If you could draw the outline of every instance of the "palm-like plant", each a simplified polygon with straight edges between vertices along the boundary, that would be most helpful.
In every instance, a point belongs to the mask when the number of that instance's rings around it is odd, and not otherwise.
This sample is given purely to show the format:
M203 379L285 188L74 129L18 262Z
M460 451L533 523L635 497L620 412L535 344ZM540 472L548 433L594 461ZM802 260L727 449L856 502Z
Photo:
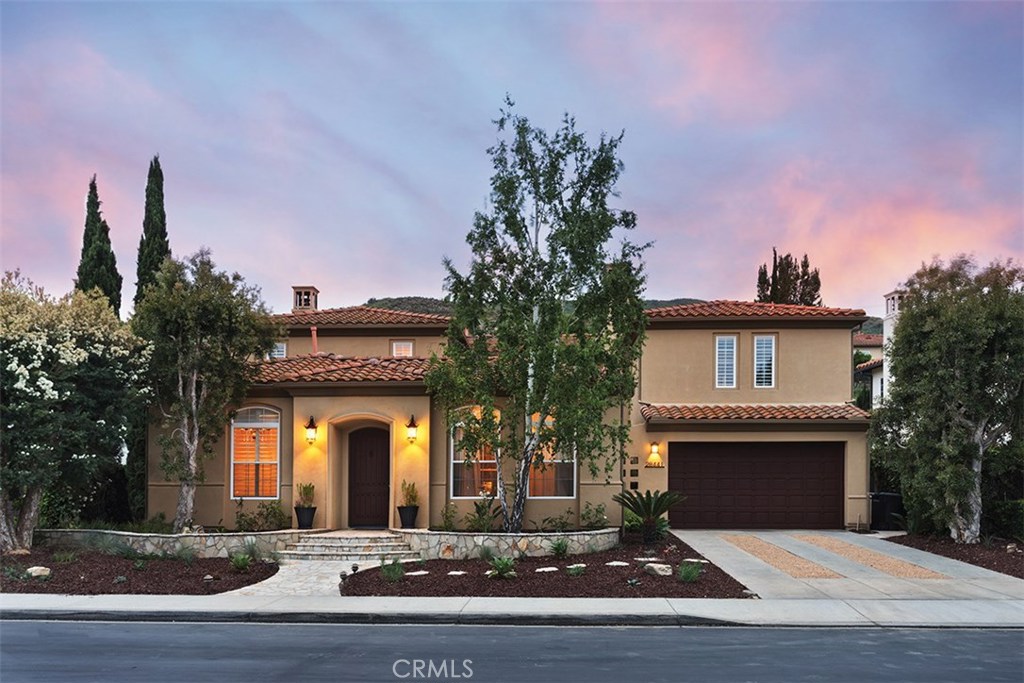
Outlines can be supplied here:
M658 520L673 506L685 500L684 496L674 491L661 492L657 490L652 492L648 490L642 493L634 491L624 491L613 496L612 499L640 518L643 538L643 543L652 543L659 540Z

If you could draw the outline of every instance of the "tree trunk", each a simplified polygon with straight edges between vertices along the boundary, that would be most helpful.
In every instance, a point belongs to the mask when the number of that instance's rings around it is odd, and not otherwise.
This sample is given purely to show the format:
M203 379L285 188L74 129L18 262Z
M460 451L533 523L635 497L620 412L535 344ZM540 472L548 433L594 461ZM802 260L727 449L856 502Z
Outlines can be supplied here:
M42 496L42 490L38 488L32 488L27 491L20 510L15 514L13 502L6 491L0 491L0 552L6 553L14 551L27 551L31 549L34 531L38 523Z
M980 541L980 526L982 509L981 486L981 474L984 445L978 442L976 453L971 463L971 470L972 482L965 501L959 501L954 507L954 516L949 526L951 535L956 543L975 544Z
M194 514L194 505L196 486L193 481L183 481L180 483L178 500L174 524L174 529L175 533L179 533L187 526L191 526Z
M518 470L511 508L505 518L504 531L509 532L518 532L522 530L525 506L529 485L529 474L532 457L526 456L516 463ZM532 455L532 438L528 443L527 448Z

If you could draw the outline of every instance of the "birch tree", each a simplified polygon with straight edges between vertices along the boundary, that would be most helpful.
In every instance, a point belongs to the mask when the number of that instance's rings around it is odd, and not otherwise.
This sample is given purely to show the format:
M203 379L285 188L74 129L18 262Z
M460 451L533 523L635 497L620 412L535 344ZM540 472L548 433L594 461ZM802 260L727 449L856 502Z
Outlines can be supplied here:
M435 357L426 384L447 411L449 424L461 424L459 448L471 455L491 451L497 461L497 491L505 531L520 531L532 472L546 466L545 453L572 455L595 475L616 470L628 439L628 424L607 417L631 399L635 385L635 370L644 338L642 247L623 238L614 250L608 243L635 227L635 214L609 206L623 166L616 155L623 136L602 137L591 147L568 114L553 136L533 126L507 102L496 122L500 140L488 151L494 167L488 209L476 213L467 241L473 253L468 272L462 275L448 258L446 286L454 308L444 358Z
M145 401L144 377L149 351L147 345L118 320L105 295L95 289L88 292L76 291L58 299L50 296L17 273L7 273L0 286L0 343L4 359L0 363L0 393L3 403L3 418L0 433L0 549L4 552L30 550L44 494L53 494L59 482L65 489L85 487L102 463L119 463L127 426L136 406Z
M174 525L176 532L192 524L196 486L203 481L203 463L211 454L214 443L222 436L235 408L241 403L258 370L255 360L264 357L278 334L257 288L247 285L240 275L216 271L208 251L203 250L183 261L168 259L139 305L132 323L139 334L152 342L154 348L150 377L160 415L162 467L168 478L180 482Z
M980 271L968 257L960 255L945 264L938 260L923 267L908 280L897 326L888 352L892 378L885 403L876 413L872 429L872 447L898 474L911 524L931 523L946 528L957 543L978 543L984 502L983 474L994 465L1019 469L1024 462L1022 411L1024 407L1024 271L1012 262L995 262Z

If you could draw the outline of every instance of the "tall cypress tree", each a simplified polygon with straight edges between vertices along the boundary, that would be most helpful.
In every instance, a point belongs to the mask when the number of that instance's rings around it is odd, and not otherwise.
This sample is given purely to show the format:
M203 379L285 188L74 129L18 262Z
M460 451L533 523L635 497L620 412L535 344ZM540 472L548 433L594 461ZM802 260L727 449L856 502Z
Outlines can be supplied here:
M75 284L77 289L85 291L98 287L110 302L115 314L119 316L121 298L122 276L118 273L109 235L109 227L101 215L95 174L90 182L86 208L86 216L82 251Z
M145 208L142 233L138 250L136 291L133 304L138 307L147 286L155 283L157 274L165 258L171 255L166 227L166 216L164 207L163 174L157 154L150 163L145 194Z
M771 274L768 274L767 264L762 264L758 270L756 302L794 304L813 306L823 306L820 291L821 284L819 270L811 268L808 256L804 255L800 262L790 253L779 256L773 247L773 254Z

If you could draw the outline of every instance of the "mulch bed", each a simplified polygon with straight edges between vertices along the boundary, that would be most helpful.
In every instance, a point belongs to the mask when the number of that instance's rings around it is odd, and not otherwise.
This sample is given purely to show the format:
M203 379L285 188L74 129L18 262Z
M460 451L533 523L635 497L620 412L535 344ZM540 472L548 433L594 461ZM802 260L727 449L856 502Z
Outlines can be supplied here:
M189 563L177 558L135 560L93 551L74 551L74 560L61 562L54 558L52 554L69 551L42 549L33 549L29 555L5 555L0 560L0 593L40 593L82 595L118 594L206 595L235 590L267 579L279 570L275 563L253 562L245 573L236 571L228 559L196 559ZM49 578L15 578L34 565L52 569ZM214 576L214 581L203 581L206 575Z
M961 561L1018 578L1024 579L1024 551L1008 552L1006 546L1014 542L1003 540L996 541L989 544L984 543L974 544L957 544L949 537L901 535L889 538L885 540ZM1018 550L1022 544L1017 543Z
M487 578L484 574L491 566L482 560L435 560L405 564L407 572L426 570L430 574L423 576L406 576L398 582L388 582L378 568L361 571L347 579L343 594L357 596L574 597L608 597L749 598L744 586L713 564L703 564L704 572L695 582L685 583L673 576L652 576L643 570L644 564L633 558L658 557L675 568L685 558L703 558L680 540L671 539L653 547L628 542L613 550L572 556L561 559L550 557L524 558L516 561L516 579ZM565 568L575 563L586 563L584 574L570 577ZM604 563L613 561L630 562L628 567L609 567ZM537 573L533 570L543 567L559 567L557 572ZM449 571L466 571L463 576L448 576Z

